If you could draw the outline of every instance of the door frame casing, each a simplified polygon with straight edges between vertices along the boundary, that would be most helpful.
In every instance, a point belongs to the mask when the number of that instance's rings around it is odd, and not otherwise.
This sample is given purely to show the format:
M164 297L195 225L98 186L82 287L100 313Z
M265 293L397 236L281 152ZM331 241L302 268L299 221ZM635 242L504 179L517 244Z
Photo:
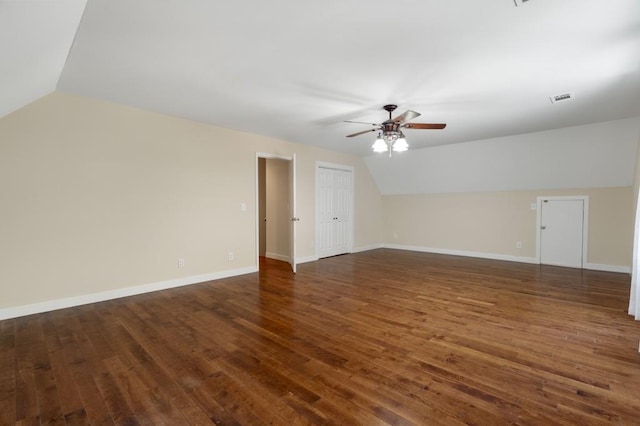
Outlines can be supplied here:
M260 239L259 230L260 222L259 207L259 159L262 158L269 160L270 159L275 159L289 161L295 166L295 153L288 156L261 152L256 152L255 159L255 219L255 256L256 266L259 270L259 237ZM296 248L294 244L290 249L291 251L290 263L294 272L296 268ZM295 194L293 194L290 200L291 204L291 211L295 210ZM293 171L293 179L295 182L297 172L294 166ZM292 228L290 237L293 239L294 237ZM293 227L297 226L294 222L292 226Z
M581 267L583 270L588 263L588 241L589 219L589 196L537 196L536 223L536 263L541 265L541 245L542 207L544 200L557 201L583 201L583 220L582 251L582 263Z
M319 242L320 223L319 214L319 204L318 202L319 190L318 186L319 182L318 176L320 168L332 169L337 170L346 171L351 173L351 179L350 186L351 198L349 207L351 215L349 224L348 235L347 253L353 253L355 221L355 193L354 189L355 185L355 172L354 167L345 165L320 161L316 161L315 168L315 245L315 256L318 260L320 251Z

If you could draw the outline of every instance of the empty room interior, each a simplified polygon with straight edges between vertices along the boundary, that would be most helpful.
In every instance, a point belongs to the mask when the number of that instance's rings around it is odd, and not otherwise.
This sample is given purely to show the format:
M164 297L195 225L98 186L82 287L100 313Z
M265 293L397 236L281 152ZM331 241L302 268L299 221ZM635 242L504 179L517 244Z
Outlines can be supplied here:
M466 425L640 425L640 216L637 208L640 185L640 1L467 0L299 2L292 0L231 2L115 0L0 1L0 424Z

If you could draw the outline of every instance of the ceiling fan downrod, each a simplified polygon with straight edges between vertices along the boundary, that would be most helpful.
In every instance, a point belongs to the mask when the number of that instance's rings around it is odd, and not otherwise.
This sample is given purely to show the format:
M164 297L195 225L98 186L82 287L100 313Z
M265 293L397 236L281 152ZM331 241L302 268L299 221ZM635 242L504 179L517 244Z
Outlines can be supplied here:
M397 110L397 105L392 104L388 104L383 107L384 110L388 111L389 115L389 120L392 120L392 113L396 108Z

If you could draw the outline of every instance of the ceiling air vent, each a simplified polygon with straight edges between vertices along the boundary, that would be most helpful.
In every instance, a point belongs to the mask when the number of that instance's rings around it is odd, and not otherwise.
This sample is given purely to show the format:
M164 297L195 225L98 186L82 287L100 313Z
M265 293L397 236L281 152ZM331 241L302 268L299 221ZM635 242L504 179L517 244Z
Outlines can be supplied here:
M571 92L567 92L567 93L560 94L558 95L550 96L550 99L553 104L569 101L574 99L575 95Z

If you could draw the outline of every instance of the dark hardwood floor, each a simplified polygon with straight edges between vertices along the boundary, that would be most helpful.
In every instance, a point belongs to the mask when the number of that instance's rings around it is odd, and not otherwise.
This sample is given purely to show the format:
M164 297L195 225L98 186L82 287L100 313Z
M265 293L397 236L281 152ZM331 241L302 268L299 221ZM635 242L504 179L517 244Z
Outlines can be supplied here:
M377 250L299 265L296 277L283 262L264 261L259 273L0 322L0 424L118 424L185 425L190 424L295 425L299 424L542 425L640 424L640 324L626 314L630 279L628 275L388 250Z

